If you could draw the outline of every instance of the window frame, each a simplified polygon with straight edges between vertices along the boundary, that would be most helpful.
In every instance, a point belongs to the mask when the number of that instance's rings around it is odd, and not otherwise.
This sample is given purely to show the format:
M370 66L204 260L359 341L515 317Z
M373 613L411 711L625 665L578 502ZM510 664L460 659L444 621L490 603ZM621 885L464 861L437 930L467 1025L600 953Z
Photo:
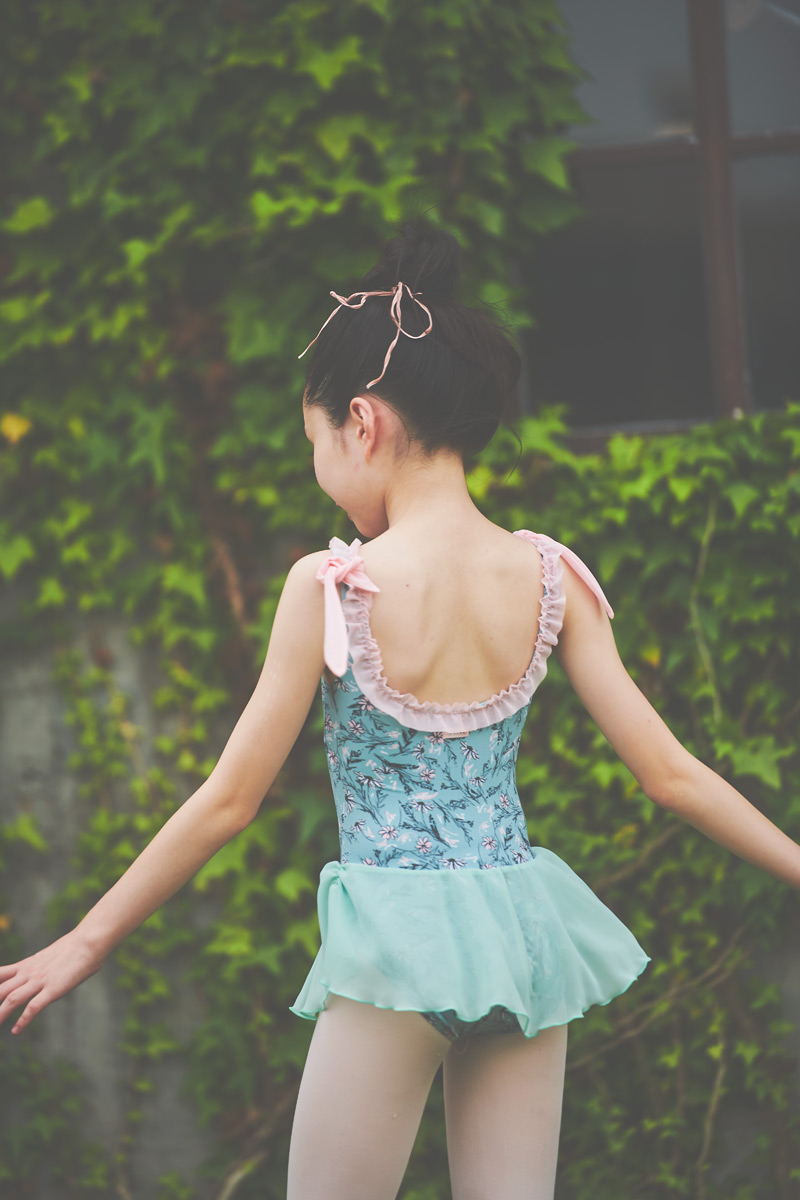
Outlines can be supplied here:
M755 411L748 362L732 165L733 159L800 151L800 129L735 134L731 131L725 14L725 0L685 0L687 11L689 66L695 114L695 133L652 141L577 148L564 157L567 168L597 165L624 165L676 160L697 163L700 201L700 224L706 285L706 298L713 383L713 410L716 417L740 418ZM589 448L616 432L675 432L708 423L708 418L677 418L629 423L619 422L593 426L575 426L569 441L577 448ZM523 363L521 397L525 410L531 411L527 366Z

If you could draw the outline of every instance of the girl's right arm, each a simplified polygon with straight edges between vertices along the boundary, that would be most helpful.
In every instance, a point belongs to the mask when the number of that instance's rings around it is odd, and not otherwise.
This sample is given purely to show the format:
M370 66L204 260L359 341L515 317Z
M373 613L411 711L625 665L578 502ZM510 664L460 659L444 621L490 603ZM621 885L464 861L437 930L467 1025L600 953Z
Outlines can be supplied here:
M571 683L594 721L651 800L684 820L713 841L800 891L800 847L733 787L681 745L632 679L619 658L609 619L588 588L564 562L565 616L556 651Z
M116 883L104 894L74 929L33 955L0 967L0 1023L21 1004L27 1004L11 1032L21 1032L38 1012L99 970L110 951L153 913L253 819L300 732L318 688L323 668L323 593L315 573L329 552L321 551L301 558L289 571L275 615L267 654L257 685L211 774L202 785L174 812Z

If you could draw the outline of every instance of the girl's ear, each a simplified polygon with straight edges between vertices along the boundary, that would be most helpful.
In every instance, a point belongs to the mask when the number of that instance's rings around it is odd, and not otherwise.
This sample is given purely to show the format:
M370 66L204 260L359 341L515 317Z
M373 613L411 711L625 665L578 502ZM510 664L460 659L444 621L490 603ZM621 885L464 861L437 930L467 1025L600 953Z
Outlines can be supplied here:
M371 440L375 435L377 423L377 417L376 408L373 402L369 397L357 396L350 401L350 413L358 428L358 437L359 443Z
M350 412L356 420L363 420L368 413L374 417L374 403L371 397L363 395L355 395L350 403Z

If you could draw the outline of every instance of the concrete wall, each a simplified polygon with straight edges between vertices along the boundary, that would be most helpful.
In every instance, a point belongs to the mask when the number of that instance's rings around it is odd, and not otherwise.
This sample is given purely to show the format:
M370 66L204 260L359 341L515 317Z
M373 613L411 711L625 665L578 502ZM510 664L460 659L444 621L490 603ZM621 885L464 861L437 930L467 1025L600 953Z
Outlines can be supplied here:
M50 848L46 854L21 845L2 884L14 929L19 933L26 953L33 953L60 935L44 923L48 901L62 891L72 874L70 863L92 801L78 796L78 782L65 763L75 747L75 731L64 723L64 704L52 677L53 651L45 650L5 658L0 676L0 822L7 823L21 812L31 812ZM8 1054L20 1053L24 1039L46 1060L65 1059L79 1067L89 1083L84 1124L85 1135L113 1152L119 1144L130 1100L126 1086L130 1058L119 1049L127 995L116 983L118 971L113 953L99 973L43 1011L22 1035L11 1036L9 1019L0 1029ZM208 1154L208 1134L199 1128L192 1104L177 1095L186 1068L180 1058L169 1056L146 1069L155 1087L139 1101L144 1116L135 1134L135 1148L128 1177L133 1200L148 1200L156 1195L156 1179L172 1170L189 1176ZM111 668L117 683L130 697L130 719L142 729L143 752L156 734L166 732L163 714L150 712L148 701L159 674L153 654L130 645L123 624L103 625L102 640L112 655ZM173 990L162 1015L171 1032L182 1042L191 1036L202 1017L196 992L183 981L179 963L168 974ZM90 638L94 641L98 629L88 622L74 644L88 659ZM198 926L213 919L210 903L198 896L195 910ZM207 1200L218 1193L213 1184L197 1182L196 1200ZM63 1200L63 1192L43 1185L37 1200ZM14 1103L0 1083L0 1114ZM219 731L220 750L226 735Z

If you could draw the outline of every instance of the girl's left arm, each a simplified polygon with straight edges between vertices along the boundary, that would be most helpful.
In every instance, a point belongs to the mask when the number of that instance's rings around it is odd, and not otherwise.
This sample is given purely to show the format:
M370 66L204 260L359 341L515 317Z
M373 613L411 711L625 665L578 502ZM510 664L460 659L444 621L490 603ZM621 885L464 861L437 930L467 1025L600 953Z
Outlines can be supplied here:
M20 1004L28 1001L12 1032L21 1031L39 1011L99 970L110 951L151 915L254 818L305 722L323 671L323 591L315 575L329 551L319 551L301 558L289 570L274 618L267 654L257 685L210 776L167 821L120 878L70 932L32 956L0 968L0 1023Z
M619 657L609 619L587 586L564 563L565 616L556 651L572 685L595 722L651 800L676 815L720 845L800 891L800 846L787 836L737 790L689 752L673 734L630 677Z

